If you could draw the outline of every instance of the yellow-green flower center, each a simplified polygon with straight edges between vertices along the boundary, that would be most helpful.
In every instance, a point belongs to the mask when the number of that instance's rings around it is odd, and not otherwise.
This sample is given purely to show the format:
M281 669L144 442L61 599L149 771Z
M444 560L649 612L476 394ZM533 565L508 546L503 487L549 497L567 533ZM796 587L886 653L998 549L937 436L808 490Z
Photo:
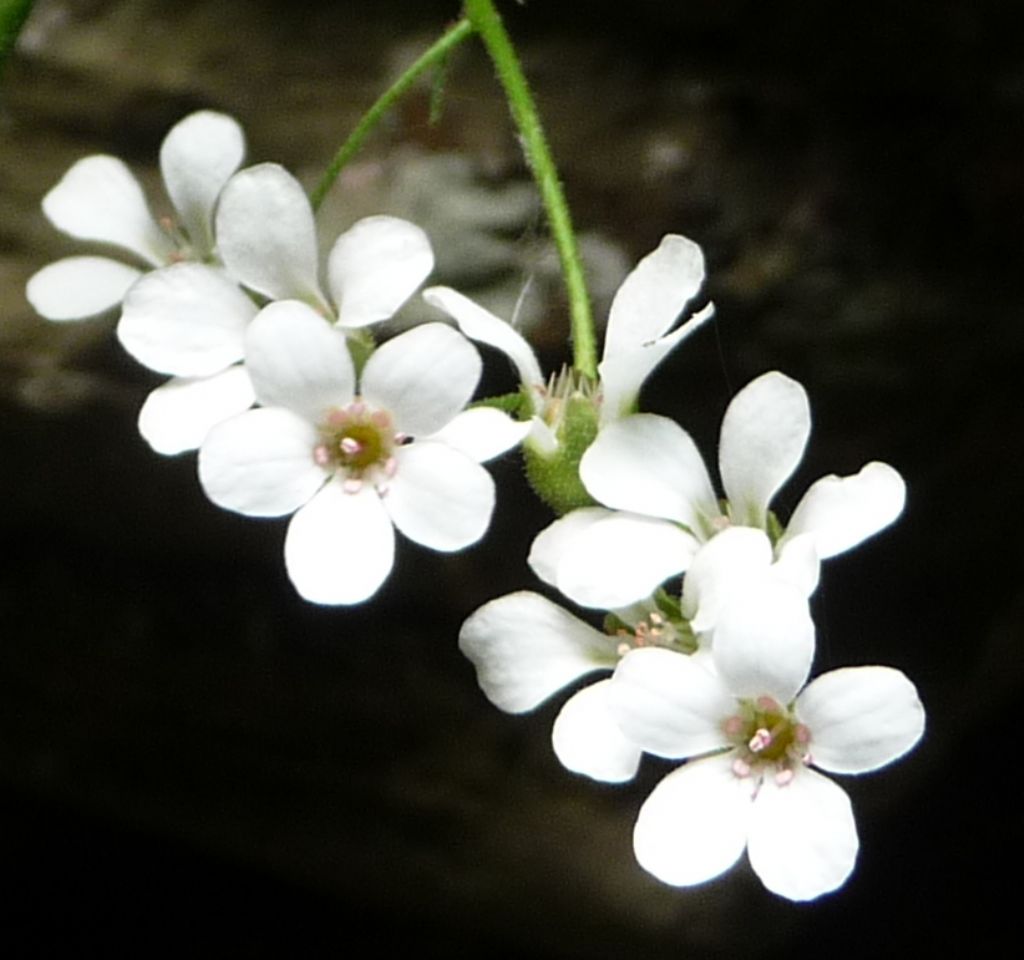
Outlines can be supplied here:
M402 443L405 437L396 433L389 412L381 410L372 410L358 398L345 408L332 408L318 426L319 440L313 451L314 459L321 467L344 476L346 491L357 492L365 481L373 482L380 490L395 472L396 463L393 454L394 447Z
M754 770L772 767L776 769L776 779L782 784L792 778L794 767L809 760L810 731L805 725L797 721L791 709L782 706L772 697L764 696L756 699L739 701L739 710L724 721L723 731L735 748L733 770L740 777L748 776Z

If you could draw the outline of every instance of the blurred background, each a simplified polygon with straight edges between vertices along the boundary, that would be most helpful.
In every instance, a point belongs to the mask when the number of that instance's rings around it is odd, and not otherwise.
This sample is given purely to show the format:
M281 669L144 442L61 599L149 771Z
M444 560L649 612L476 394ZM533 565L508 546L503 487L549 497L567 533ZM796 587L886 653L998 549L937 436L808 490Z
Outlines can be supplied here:
M718 319L676 353L647 387L644 408L676 416L710 454L728 397L755 375L776 367L803 382L816 424L804 465L776 503L783 518L812 480L883 458L907 477L910 498L903 521L853 554L829 561L814 607L820 635L816 669L881 662L903 669L919 686L930 720L924 742L900 764L864 778L846 778L863 842L858 868L843 890L812 905L794 905L766 893L744 863L721 881L683 892L660 885L635 866L629 834L641 801L670 766L648 760L635 784L609 788L566 775L550 752L549 729L563 697L527 717L505 717L485 701L455 644L460 621L487 599L536 584L524 563L531 537L548 520L511 457L494 466L500 498L490 537L467 553L442 557L403 543L394 574L372 604L318 609L297 599L282 570L283 522L255 522L217 510L200 493L191 456L168 460L151 453L135 432L136 410L157 380L121 353L112 336L114 316L63 326L38 319L23 298L25 280L51 259L83 250L43 218L39 200L77 158L98 151L123 157L146 183L155 211L167 212L155 165L162 136L183 115L202 107L231 112L247 130L250 161L278 160L311 186L366 106L459 12L455 1L40 0L0 84L0 870L0 918L11 956L52 955L59 946L100 945L107 956L215 945L249 955L412 949L417 957L610 958L886 956L985 943L1013 922L1022 827L1014 788L1022 684L1022 427L1024 157L1024 47L1011 4L942 0L890 4L648 0L597 7L556 0L501 4L533 81L579 228L600 316L628 268L672 231L703 244ZM439 256L436 277L509 314L526 284L525 314L548 370L566 360L564 307L540 212L488 61L473 41L452 57L440 124L429 125L430 85L408 98L337 184L321 218L325 241L366 213L401 213L429 231ZM512 389L506 363L489 356L485 390Z

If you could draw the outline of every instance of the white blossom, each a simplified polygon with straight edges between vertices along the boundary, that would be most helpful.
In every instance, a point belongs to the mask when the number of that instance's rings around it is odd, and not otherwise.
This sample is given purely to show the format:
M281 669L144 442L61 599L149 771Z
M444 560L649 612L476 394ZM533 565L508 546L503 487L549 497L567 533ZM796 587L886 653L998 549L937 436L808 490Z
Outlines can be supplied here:
M137 179L122 161L110 155L93 155L76 162L43 199L43 212L55 227L77 239L108 244L129 255L131 264L105 256L90 255L67 257L41 269L29 279L25 294L36 311L49 320L66 321L91 317L117 305L143 272L181 261L210 262L215 256L212 214L221 189L241 163L246 149L241 128L231 117L210 111L199 111L184 118L169 131L160 148L160 166L166 190L178 219L155 220Z
M770 891L793 900L810 900L842 886L854 868L860 842L848 796L837 784L814 769L843 774L867 773L898 759L915 745L924 730L924 712L913 684L898 670L877 666L845 668L826 673L803 688L813 654L813 627L801 604L781 600L776 590L728 608L720 617L710 658L684 657L665 649L642 649L626 653L610 681L609 705L618 727L633 742L656 756L691 760L664 778L642 805L634 832L634 850L641 866L662 881L679 887L702 883L729 869L746 850L752 868Z
M581 390L597 400L601 424L610 422L631 412L643 383L658 364L678 344L714 315L713 305L706 306L679 326L675 326L684 309L696 296L704 280L704 259L700 246L683 236L667 235L656 250L642 259L621 285L610 308L597 387L579 383L577 379L563 375L545 378L533 349L515 328L449 287L431 287L422 294L429 303L451 316L466 336L504 352L514 363L534 421L530 441L543 453L551 453L558 444L558 430L568 394Z
M719 466L727 500L721 505L703 460L690 436L670 418L640 413L605 425L581 459L580 476L587 490L602 506L573 511L551 524L534 542L529 562L537 574L581 605L608 608L622 605L652 593L661 582L686 570L699 549L724 529L738 524L778 536L774 552L780 560L790 549L811 550L822 560L855 546L895 520L904 508L905 484L897 471L885 463L871 462L853 477L826 476L810 486L780 537L770 510L772 498L800 463L810 431L809 405L803 386L777 371L757 377L734 397L724 415L719 446Z
M246 364L261 406L227 420L212 428L199 451L199 477L206 494L220 506L252 517L292 516L285 541L285 561L292 583L305 599L322 604L351 604L370 598L387 577L393 564L394 526L413 541L439 551L457 551L477 541L487 529L494 503L494 482L478 462L518 443L524 429L496 410L463 410L479 379L481 362L473 345L449 326L430 322L383 343L367 360L358 383L345 334L304 303L280 300L264 308L246 330Z

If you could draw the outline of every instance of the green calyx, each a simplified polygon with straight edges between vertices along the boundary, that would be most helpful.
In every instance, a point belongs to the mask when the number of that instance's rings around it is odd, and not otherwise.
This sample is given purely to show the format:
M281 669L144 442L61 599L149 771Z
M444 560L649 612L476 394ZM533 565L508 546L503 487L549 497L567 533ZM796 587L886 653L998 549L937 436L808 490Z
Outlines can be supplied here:
M598 435L598 408L591 396L582 390L560 399L556 418L544 418L553 429L557 443L552 451L541 450L530 438L522 445L527 477L536 494L560 516L574 509L594 505L595 501L586 490L579 476L579 464L584 453Z

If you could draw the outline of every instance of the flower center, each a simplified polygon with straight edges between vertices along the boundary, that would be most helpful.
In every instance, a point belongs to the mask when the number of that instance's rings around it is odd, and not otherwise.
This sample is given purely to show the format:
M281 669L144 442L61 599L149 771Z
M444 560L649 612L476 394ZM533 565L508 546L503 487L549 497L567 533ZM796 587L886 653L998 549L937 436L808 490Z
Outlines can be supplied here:
M723 730L734 747L733 771L739 777L748 777L755 771L763 772L767 769L774 769L776 782L782 786L792 779L797 765L809 762L810 729L797 721L790 710L782 706L772 697L764 696L756 699L739 701L739 711L723 721Z
M694 653L698 645L695 637L687 621L681 618L676 619L657 611L652 611L642 620L638 622L631 628L627 625L619 625L613 634L621 640L617 649L618 655L623 656L631 650L644 647L661 647L688 654Z
M397 463L392 454L394 447L404 442L405 436L395 432L390 414L383 410L372 410L358 398L345 408L332 408L318 426L319 440L313 452L315 462L333 473L343 475L345 491L354 493L360 490L364 482L372 482L380 493L385 493L388 479L394 475Z

